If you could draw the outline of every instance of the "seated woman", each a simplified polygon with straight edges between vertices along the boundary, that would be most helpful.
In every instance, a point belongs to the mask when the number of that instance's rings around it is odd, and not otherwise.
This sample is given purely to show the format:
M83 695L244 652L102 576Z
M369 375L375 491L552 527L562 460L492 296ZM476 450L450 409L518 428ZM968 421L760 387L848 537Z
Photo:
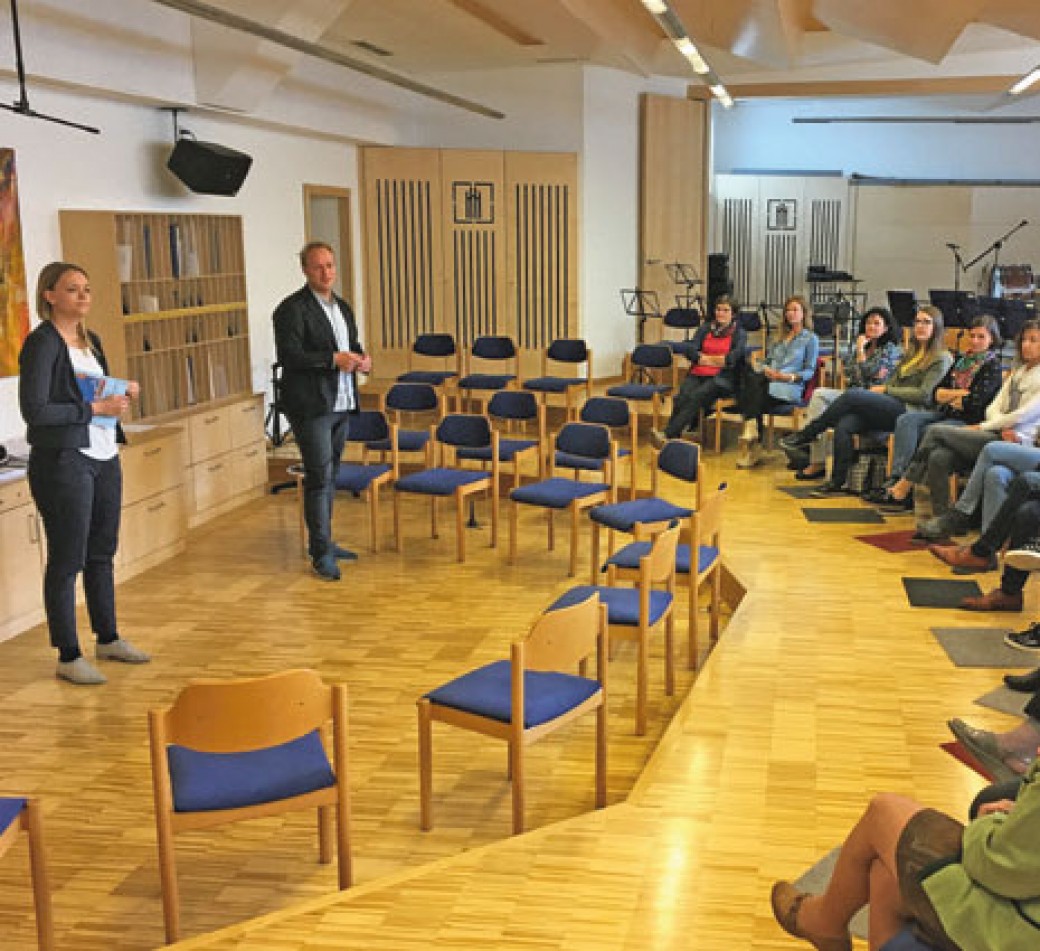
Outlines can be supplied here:
M1036 469L1040 463L1040 448L1035 444L1040 427L1040 321L1030 320L1025 323L1016 342L1017 366L1007 378L997 396L987 409L985 418L977 428L986 438L975 460L968 483L955 504L947 510L919 523L917 530L922 539L935 540L966 533L976 508L982 505L982 529L986 529L1006 495L1006 486L1016 473ZM966 437L973 427L962 431Z
M747 352L747 334L735 318L739 308L729 296L723 295L716 300L713 320L701 325L684 351L691 364L689 372L674 400L673 409L664 431L652 430L650 436L652 443L660 449L667 440L677 438L695 425L702 410L708 413L718 399L731 397L736 393L738 376Z
M787 933L811 943L819 951L852 951L848 922L869 902L869 947L876 950L909 926L929 946L939 951L1026 951L1040 947L1040 823L1040 763L1035 763L1024 777L1016 799L991 804L967 826L942 813L895 794L876 795L842 845L831 880L822 896L807 895L788 882L777 882L772 891L772 912Z
M804 297L792 296L785 302L781 339L770 347L764 361L758 366L746 365L738 396L738 410L745 421L736 465L741 468L752 468L761 461L761 422L764 415L774 409L800 401L806 385L814 376L819 354L819 339L811 329L811 309Z
M899 418L912 409L922 409L929 404L933 391L952 363L952 358L943 345L944 328L941 312L936 308L924 305L917 312L908 349L888 380L865 389L847 390L813 422L801 430L782 439L781 444L785 451L804 449L829 428L835 432L831 477L821 491L825 494L842 492L855 453L854 436L862 433L891 432Z
M857 336L852 349L844 361L844 372L847 389L866 389L888 380L902 357L901 332L889 311L883 307L873 307L866 312L861 319ZM795 478L801 481L822 478L826 470L825 461L830 449L827 433L823 433L810 444L807 465L802 466ZM807 421L812 422L842 395L843 390L819 387L813 393L807 413ZM804 456L804 450L787 450L793 464L797 465Z
M972 320L967 351L958 357L935 391L934 399L942 418L929 426L903 475L877 502L883 511L896 513L913 509L912 488L914 484L926 485L930 489L934 515L941 515L949 509L949 477L958 467L971 466L984 445L1000 434L978 429L1002 385L1000 350L1002 340L998 324L992 316L982 315Z

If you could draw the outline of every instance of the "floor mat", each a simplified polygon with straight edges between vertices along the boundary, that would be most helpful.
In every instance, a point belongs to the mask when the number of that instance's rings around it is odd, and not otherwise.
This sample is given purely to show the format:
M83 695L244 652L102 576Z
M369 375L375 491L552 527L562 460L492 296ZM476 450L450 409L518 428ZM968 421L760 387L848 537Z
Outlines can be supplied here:
M890 553L901 553L926 550L923 543L912 543L911 538L916 534L914 529L856 536L855 539Z
M999 669L1017 669L1022 667L1023 652L1004 644L1004 638L1010 628L955 628L933 627L931 631L945 651L953 664L958 667L990 668Z
M808 522L843 524L884 524L884 519L876 510L867 508L806 508L801 509Z
M958 609L963 598L980 596L982 592L977 582L928 578L911 578L903 577L902 582L910 604L915 607L944 608Z

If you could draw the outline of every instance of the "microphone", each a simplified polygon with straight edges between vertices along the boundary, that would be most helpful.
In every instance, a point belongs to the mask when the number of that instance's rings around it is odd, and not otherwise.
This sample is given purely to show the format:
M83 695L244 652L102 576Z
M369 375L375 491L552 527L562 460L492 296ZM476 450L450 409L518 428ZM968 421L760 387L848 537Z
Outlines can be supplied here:
M1029 224L1028 220L1024 219L1020 222L1019 228L1025 226Z
M946 247L952 250L959 250L960 245L953 243L946 243Z

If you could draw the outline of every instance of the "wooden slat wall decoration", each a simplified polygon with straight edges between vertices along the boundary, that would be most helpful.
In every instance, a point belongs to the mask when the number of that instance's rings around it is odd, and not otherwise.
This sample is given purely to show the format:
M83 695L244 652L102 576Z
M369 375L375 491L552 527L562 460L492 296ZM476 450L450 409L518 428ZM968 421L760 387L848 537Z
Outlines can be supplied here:
M765 299L767 303L780 303L800 288L802 283L797 266L797 251L798 245L796 232L789 233L767 233L765 244ZM758 302L745 298L742 302L744 306L753 308Z
M575 155L567 153L510 153L505 154L506 185L508 194L508 285L506 297L510 328L521 350L521 367L524 374L537 372L539 354L555 338L581 336L577 315L577 161Z
M809 262L826 266L831 269L838 269L841 253L842 201L837 199L810 199L809 203L810 209Z
M748 306L751 298L753 230L753 218L754 200L750 198L724 198L719 201L721 230L721 251L729 256L730 275L734 286L734 294L741 306Z
M404 369L411 344L420 332L451 332L463 349L479 335L500 334L513 336L522 352L522 373L536 371L542 349L555 337L580 335L577 314L577 160L575 154L368 148L362 150L366 295L366 345L373 354L380 378L392 377Z

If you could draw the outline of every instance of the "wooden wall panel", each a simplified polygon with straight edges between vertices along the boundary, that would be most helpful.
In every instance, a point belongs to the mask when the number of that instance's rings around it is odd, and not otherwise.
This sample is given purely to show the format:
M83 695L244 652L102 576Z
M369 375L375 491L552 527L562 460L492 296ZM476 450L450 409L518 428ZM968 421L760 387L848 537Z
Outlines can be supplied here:
M364 217L363 227L366 282L366 346L374 357L379 377L393 377L404 370L408 351L416 334L454 329L447 324L444 310L442 229L443 221L439 150L383 148L361 149Z
M664 265L672 261L692 265L700 278L706 279L706 248L708 193L710 106L707 102L645 94L641 98L640 287L658 292L662 312L675 305L676 286L669 277Z
M578 206L577 157L572 153L506 152L505 171L508 201L507 218L508 273L507 304L514 335L521 350L522 370L525 375L539 371L539 354L554 338L581 336L578 320Z
M441 156L441 180L444 239L444 301L446 328L452 332L460 346L468 347L476 336L513 333L506 310L506 243L503 152L498 151L442 151Z

